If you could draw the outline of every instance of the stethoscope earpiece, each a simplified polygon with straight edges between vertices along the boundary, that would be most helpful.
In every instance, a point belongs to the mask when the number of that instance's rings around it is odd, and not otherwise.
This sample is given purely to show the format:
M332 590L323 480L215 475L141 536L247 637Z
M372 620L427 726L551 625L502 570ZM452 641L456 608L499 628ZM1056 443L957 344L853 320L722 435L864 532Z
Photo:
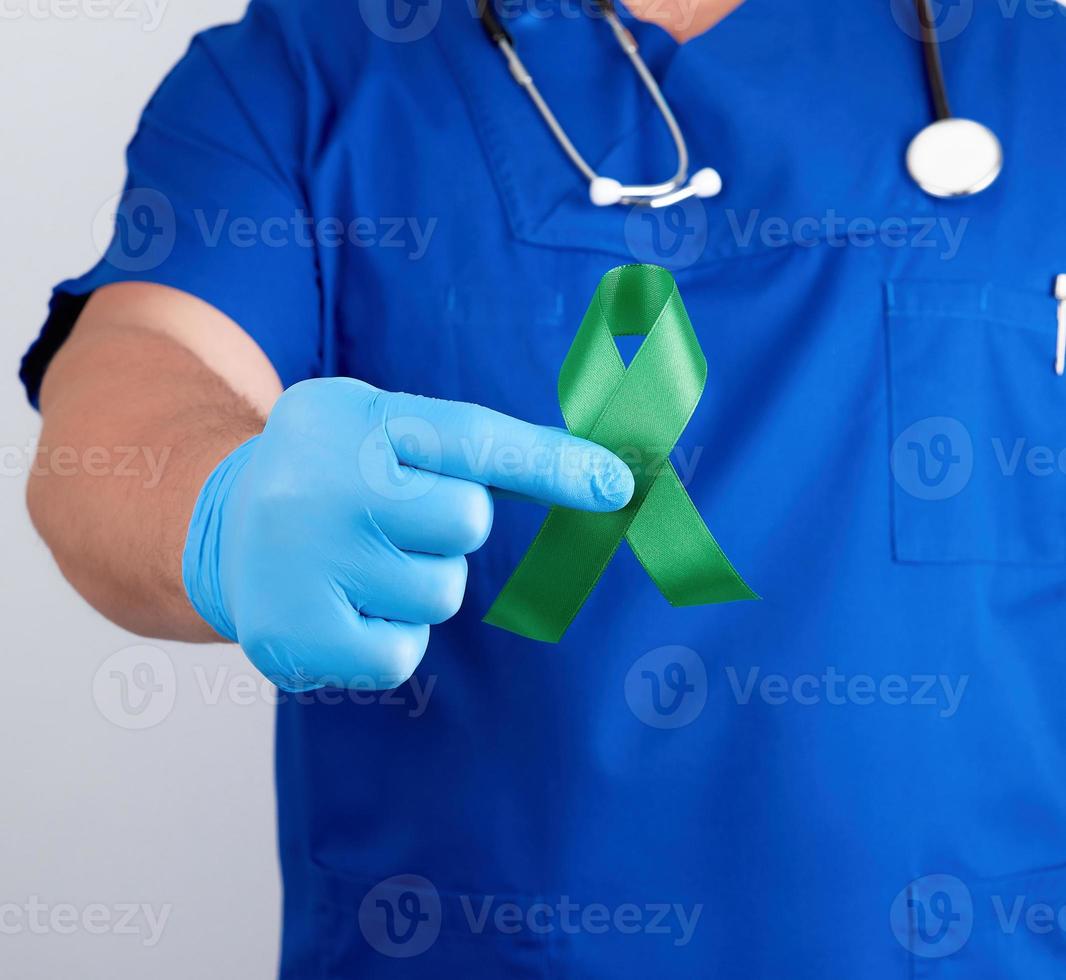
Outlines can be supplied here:
M623 199L623 188L621 183L615 179L601 176L597 176L589 182L589 194L591 202L598 207L609 206L617 204Z
M653 208L667 207L692 197L705 198L713 197L720 193L723 185L720 174L713 168L705 167L693 174L686 184L666 192L657 189L625 186L615 179L596 175L589 183L589 196L592 203L599 207L621 204L647 206ZM642 193L655 189L656 193Z
M565 154L589 183L589 199L598 207L618 204L663 207L694 196L709 197L719 192L722 183L716 171L707 167L688 178L689 159L687 144L676 120L654 77L641 56L635 39L618 17L610 0L592 0L610 28L618 45L626 55L659 111L674 142L677 153L677 169L673 177L663 183L644 185L626 185L614 179L598 175L577 149L539 91L530 73L516 52L513 39L496 16L493 0L478 0L478 11L482 25L489 39L501 52L516 83L524 89Z
M690 180L690 185L693 189L695 196L702 198L709 198L717 196L721 192L723 185L722 179L718 171L710 167L705 167L696 172Z

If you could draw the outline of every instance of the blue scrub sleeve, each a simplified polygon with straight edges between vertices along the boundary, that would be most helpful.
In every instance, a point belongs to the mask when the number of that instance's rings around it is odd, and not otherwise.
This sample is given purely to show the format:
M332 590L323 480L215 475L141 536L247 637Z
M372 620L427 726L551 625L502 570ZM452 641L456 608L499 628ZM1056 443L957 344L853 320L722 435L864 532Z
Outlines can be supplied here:
M125 281L152 282L180 289L204 300L232 318L260 344L286 385L321 372L321 307L316 246L302 180L302 160L309 115L293 31L280 25L275 9L256 0L241 22L199 34L147 106L127 152L128 178L118 205L111 241L98 264L84 276L62 282L54 290L45 326L22 360L20 375L32 404L37 404L41 380L51 359L67 337L90 294L100 286Z

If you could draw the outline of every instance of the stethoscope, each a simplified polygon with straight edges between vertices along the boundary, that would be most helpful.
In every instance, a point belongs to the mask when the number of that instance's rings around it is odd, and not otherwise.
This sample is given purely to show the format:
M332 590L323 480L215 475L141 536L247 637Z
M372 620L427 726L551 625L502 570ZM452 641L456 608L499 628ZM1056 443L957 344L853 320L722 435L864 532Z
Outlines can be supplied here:
M611 0L593 0L656 105L675 143L678 163L675 175L663 183L631 186L597 173L579 152L537 88L530 73L516 52L514 40L497 17L493 0L478 0L479 17L487 35L502 53L517 84L525 90L563 151L589 184L589 196L593 205L642 205L660 209L693 197L708 198L719 194L723 183L715 168L705 167L688 176L689 158L686 140L663 94L640 54L631 32L620 22ZM925 69L936 118L913 138L906 151L906 165L911 176L923 191L938 198L952 198L976 194L991 185L1002 170L1003 156L999 139L986 125L951 115L942 69L938 36L928 0L915 0L924 54Z

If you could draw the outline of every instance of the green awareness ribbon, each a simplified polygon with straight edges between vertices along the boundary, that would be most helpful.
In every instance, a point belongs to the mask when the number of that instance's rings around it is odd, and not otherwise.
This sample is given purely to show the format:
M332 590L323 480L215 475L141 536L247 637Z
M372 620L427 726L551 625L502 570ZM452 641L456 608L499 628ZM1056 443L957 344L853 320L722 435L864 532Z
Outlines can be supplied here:
M620 456L632 468L636 487L630 503L619 512L591 513L552 507L534 541L485 616L485 622L537 641L558 643L591 592L624 538L670 605L687 606L759 598L739 576L704 523L668 458L689 421L705 387L707 364L671 273L655 265L635 264L614 268L602 278L559 373L558 390L563 417L571 434L598 443ZM613 338L628 335L645 337L627 369Z

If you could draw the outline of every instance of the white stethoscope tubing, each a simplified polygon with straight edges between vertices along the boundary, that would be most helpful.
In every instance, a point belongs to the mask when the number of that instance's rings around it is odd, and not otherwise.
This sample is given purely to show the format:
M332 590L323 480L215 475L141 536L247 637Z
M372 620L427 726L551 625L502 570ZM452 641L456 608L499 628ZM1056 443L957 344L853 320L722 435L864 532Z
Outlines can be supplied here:
M628 185L598 174L577 149L538 89L530 73L516 52L512 39L496 18L490 0L479 0L479 12L486 31L504 55L512 77L526 92L564 152L589 183L591 201L598 206L614 205L644 205L656 208L665 207L692 196L709 197L718 193L721 187L720 176L711 168L704 168L688 179L689 153L683 133L659 86L640 54L638 46L632 34L620 21L608 0L597 0L597 4L619 44L649 93L664 121L675 145L678 161L676 174L665 182L646 185Z
M668 129L676 149L678 164L675 176L659 184L629 185L598 174L579 152L541 94L516 50L511 36L497 18L493 0L478 0L479 19L491 41L500 49L516 82L525 90L561 148L589 184L589 197L594 206L633 205L663 208L692 197L708 198L719 194L723 183L717 171L707 166L688 177L689 155L685 137L659 86L639 52L635 38L619 19L610 0L593 0L653 100ZM939 41L928 0L915 0L928 84L932 96L935 120L916 135L907 148L906 165L914 181L928 194L942 198L970 196L990 186L1000 174L1003 162L1002 147L992 130L977 121L952 116L940 61Z

